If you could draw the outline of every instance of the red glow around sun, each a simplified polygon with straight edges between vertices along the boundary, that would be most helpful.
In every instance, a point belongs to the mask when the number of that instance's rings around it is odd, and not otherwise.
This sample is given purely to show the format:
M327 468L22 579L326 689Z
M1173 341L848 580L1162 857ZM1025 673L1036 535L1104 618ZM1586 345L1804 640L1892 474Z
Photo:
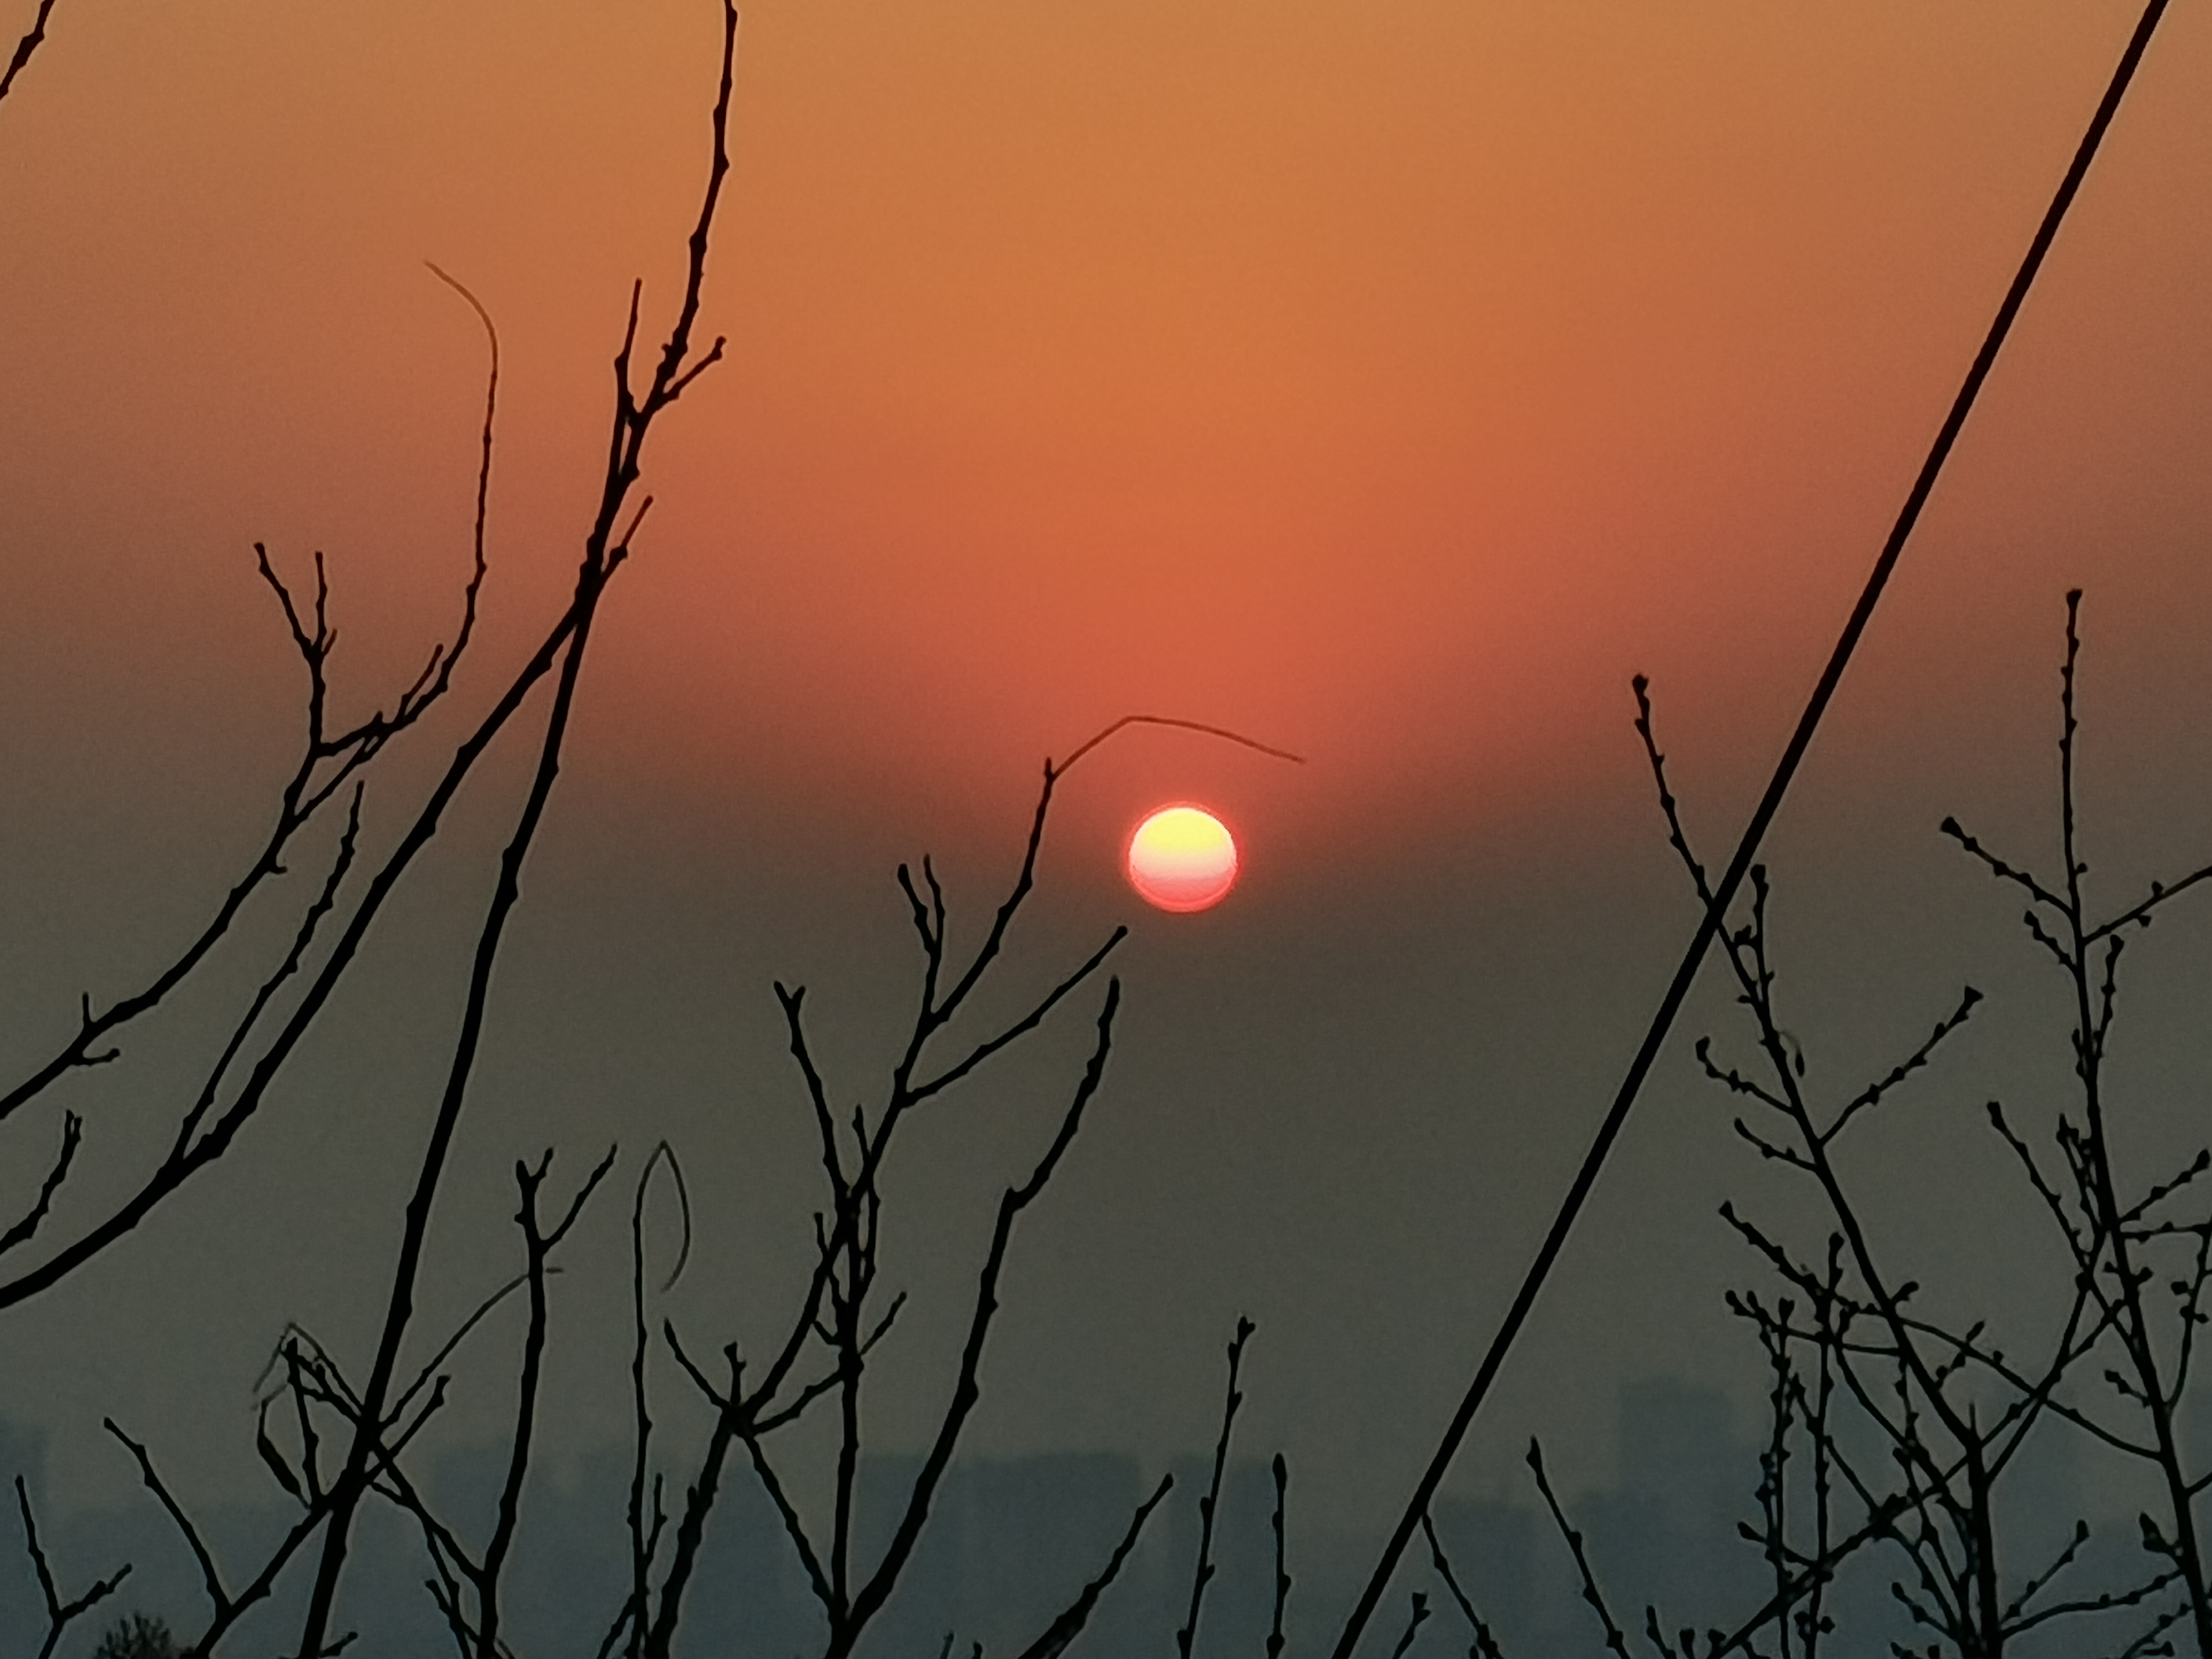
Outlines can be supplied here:
M1179 805L1156 810L1139 824L1129 842L1127 860L1129 880L1140 896L1155 907L1173 913L1195 912L1216 905L1231 889L1238 873L1238 850L1227 828L1215 816L1196 806Z

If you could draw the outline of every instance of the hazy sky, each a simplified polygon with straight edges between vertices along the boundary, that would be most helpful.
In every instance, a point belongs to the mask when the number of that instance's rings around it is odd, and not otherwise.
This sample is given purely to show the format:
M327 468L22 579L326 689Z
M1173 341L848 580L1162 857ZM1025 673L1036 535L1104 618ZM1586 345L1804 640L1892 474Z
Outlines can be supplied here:
M761 0L749 6L705 325L730 336L729 358L678 408L649 477L658 504L618 576L554 817L501 982L478 1106L436 1244L457 1306L503 1267L508 1164L556 1142L576 1165L621 1139L633 1168L658 1136L681 1146L700 1202L702 1262L679 1305L705 1347L758 1325L813 1203L800 1097L781 1057L769 978L817 986L844 1091L878 1058L911 965L891 865L927 848L973 920L1010 872L1041 760L1137 708L1225 723L1310 757L1302 769L1180 736L1137 735L1071 778L1015 965L1033 983L1118 919L1129 1012L1097 1119L1021 1243L978 1446L1196 1445L1218 1411L1218 1350L1238 1310L1260 1318L1249 1383L1254 1447L1287 1443L1316 1501L1357 1521L1394 1500L1485 1339L1692 917L1662 843L1629 724L1629 675L1652 674L1693 820L1717 855L1808 687L2131 27L2136 7L1905 3ZM80 989L119 990L205 912L242 861L290 758L297 672L251 562L261 541L289 571L331 561L346 694L358 700L411 670L465 573L483 349L426 258L468 283L497 317L506 357L477 698L561 602L596 481L628 282L664 317L694 207L711 94L715 9L706 0L61 0L50 41L0 112L0 1048L15 1062L65 1030ZM1969 976L2005 994L1889 1164L1868 1173L1931 1258L1999 1283L2010 1270L1980 1188L1979 1102L2000 1087L2055 1089L2052 988L2027 973L2010 908L1942 848L1932 825L1954 810L2039 852L2045 825L2061 592L2088 587L2090 783L2123 885L2212 848L2212 14L2176 6L1929 513L1774 847L1801 964L1806 1041L1838 1042L1837 1083L1913 1042ZM58 1435L70 1489L119 1493L131 1472L85 1432L106 1411L161 1440L187 1479L213 1493L256 1491L248 1388L286 1316L307 1317L342 1349L368 1342L469 915L518 775L495 767L290 1087L222 1169L46 1303L9 1315L0 1411ZM1782 1201L1677 1046L1462 1477L1502 1480L1532 1426L1584 1476L1602 1468L1613 1381L1653 1368L1733 1382L1743 1343L1718 1304L1739 1269L1712 1205ZM1079 1055L1083 1012L1011 1088L918 1131L910 1185L917 1376L946 1329L932 1314ZM1216 804L1243 836L1249 872L1220 910L1158 916L1117 883L1117 840L1143 809L1182 798ZM2148 1143L2202 1109L2152 1088L2204 1058L2205 929L2185 921L2145 951L2136 1081ZM599 1433L622 1310L618 1200L579 1239L557 1341L558 1423ZM190 1006L137 1048L92 1133L121 1170L131 1129L202 1032ZM936 1386L886 1402L892 1444ZM29 1191L33 1152L11 1152L7 1194Z

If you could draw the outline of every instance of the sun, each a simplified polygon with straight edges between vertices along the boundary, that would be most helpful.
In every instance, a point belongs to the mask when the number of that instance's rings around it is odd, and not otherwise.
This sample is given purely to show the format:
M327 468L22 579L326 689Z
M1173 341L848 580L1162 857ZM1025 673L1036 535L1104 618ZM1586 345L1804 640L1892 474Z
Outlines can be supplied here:
M1212 813L1194 805L1175 805L1157 810L1146 817L1133 834L1127 848L1127 866L1130 881L1139 894L1154 907L1173 913L1189 913L1208 908L1227 896L1238 874L1238 851L1227 827Z

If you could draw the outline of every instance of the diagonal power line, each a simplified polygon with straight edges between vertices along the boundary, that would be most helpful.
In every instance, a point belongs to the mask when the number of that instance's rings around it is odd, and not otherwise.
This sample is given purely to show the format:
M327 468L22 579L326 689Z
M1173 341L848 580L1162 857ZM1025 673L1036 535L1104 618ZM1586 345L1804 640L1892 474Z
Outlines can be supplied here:
M1839 638L1612 1103L1499 1329L1373 1571L1335 1645L1332 1659L1348 1659L1529 1313L1624 1124L1845 671L1921 514L2167 6L2167 0L2149 0L2099 106L1917 476Z

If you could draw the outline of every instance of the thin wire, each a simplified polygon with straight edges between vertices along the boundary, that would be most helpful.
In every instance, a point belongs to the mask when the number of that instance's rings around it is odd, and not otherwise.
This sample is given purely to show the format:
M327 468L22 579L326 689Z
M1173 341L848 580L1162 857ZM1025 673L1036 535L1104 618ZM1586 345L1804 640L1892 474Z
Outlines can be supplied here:
M2150 0L1923 466L1840 637L1612 1104L1501 1327L1378 1561L1334 1650L1333 1659L1348 1659L1545 1282L1726 915L1926 502L2166 8L2167 0Z

